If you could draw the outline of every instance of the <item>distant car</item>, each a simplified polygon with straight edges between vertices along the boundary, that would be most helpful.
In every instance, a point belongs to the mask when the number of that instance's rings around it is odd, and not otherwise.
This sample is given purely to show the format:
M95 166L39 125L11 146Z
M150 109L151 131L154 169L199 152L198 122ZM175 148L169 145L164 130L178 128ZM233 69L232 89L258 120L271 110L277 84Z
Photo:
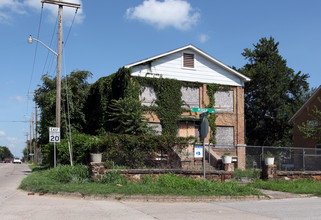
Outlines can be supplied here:
M14 158L13 161L14 164L18 163L21 164L22 163L20 159L21 158Z
M4 163L10 163L11 162L10 158L5 158L4 161Z

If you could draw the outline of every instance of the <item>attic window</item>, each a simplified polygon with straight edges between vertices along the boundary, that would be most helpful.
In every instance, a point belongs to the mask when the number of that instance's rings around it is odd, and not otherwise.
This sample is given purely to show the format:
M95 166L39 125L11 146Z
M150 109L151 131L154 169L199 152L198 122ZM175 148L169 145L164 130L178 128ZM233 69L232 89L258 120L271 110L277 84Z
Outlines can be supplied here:
M194 68L194 54L187 53L183 53L183 67L192 68Z

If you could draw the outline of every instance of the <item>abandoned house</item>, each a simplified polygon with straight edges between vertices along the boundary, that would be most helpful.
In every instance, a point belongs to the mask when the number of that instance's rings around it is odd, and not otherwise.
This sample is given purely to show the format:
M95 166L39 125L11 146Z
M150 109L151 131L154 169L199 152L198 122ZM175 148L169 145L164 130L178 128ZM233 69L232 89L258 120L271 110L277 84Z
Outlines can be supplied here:
M212 146L209 153L212 159L211 163L214 167L215 164L221 157L223 153L230 152L235 158L236 166L245 169L245 147L236 147L245 145L244 109L244 90L245 82L251 80L193 45L188 45L183 47L124 66L132 69L132 77L136 77L174 79L183 83L180 88L182 104L182 107L186 109L181 115L181 119L177 126L177 136L186 137L193 136L200 140L200 114L203 112L191 112L191 108L208 108L215 109L215 114L217 118L215 119L216 129L215 137L216 145ZM157 105L157 95L153 86L147 85L141 89L140 98L144 106L152 106ZM192 167L196 160L193 156L194 146L191 146L179 155L181 159L183 167ZM160 120L156 114L146 114L150 124L161 134L162 128ZM215 90L209 90L210 85L217 85ZM210 135L208 135L204 142L210 143ZM210 103L215 103L212 107ZM214 94L209 93L212 91Z

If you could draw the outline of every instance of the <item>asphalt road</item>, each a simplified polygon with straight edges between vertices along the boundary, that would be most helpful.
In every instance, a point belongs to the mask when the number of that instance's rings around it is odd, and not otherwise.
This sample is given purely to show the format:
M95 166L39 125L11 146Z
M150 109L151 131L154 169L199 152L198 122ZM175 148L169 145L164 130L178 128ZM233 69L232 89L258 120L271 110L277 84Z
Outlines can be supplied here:
M42 196L38 194L30 195L26 192L16 189L23 178L27 175L29 171L27 166L23 164L0 164L0 219L31 219L35 220L40 219L78 219L76 220L86 219L162 219L166 220L175 219L193 220L198 219L244 219L248 220L255 219L321 219L321 198L317 197L307 198L297 198L247 201L229 202L199 202L195 203L189 202L144 202L122 201L109 201L45 195Z

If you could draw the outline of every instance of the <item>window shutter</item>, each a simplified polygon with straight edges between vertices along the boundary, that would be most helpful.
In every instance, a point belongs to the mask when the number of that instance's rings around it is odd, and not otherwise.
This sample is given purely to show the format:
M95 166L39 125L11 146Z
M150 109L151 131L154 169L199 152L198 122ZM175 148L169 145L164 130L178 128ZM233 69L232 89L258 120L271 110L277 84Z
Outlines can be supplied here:
M183 56L183 66L186 67L190 68L194 68L194 54L192 54L184 53Z

